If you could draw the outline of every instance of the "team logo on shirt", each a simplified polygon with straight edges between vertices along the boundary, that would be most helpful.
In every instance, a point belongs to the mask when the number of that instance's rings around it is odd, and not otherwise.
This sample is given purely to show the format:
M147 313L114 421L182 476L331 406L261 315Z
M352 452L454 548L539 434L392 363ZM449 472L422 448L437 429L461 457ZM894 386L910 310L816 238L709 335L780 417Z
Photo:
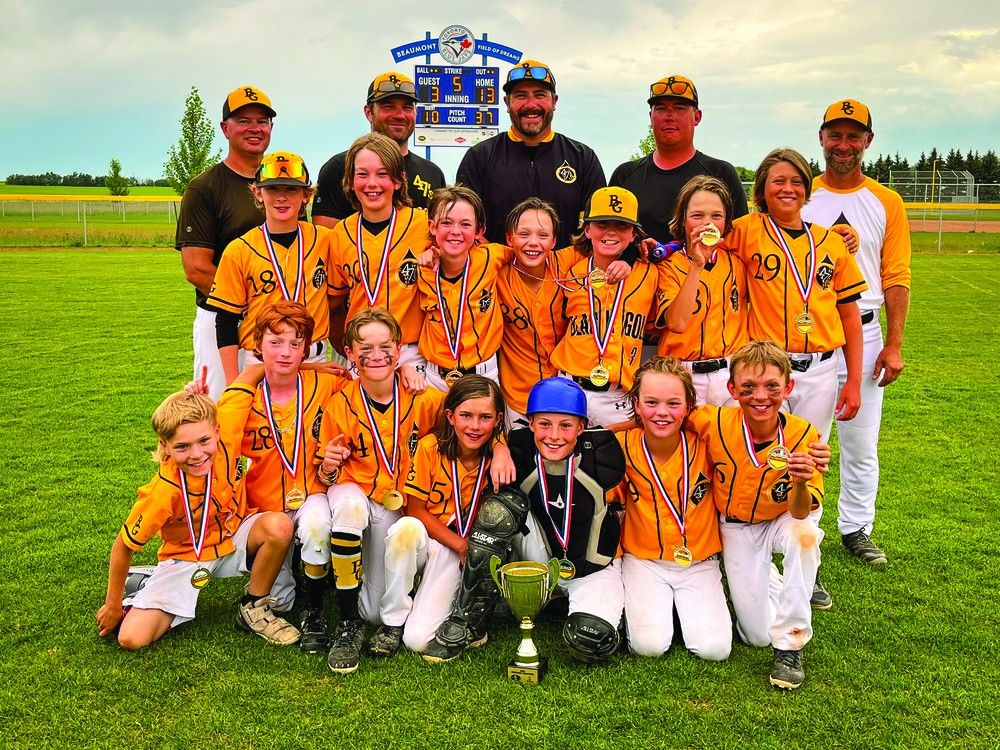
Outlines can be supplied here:
M492 295L488 289L484 289L479 303L479 310L481 314L487 313L492 303L493 298Z
M315 289L319 289L327 283L327 275L323 261L321 259L317 261L317 266L312 277L312 284Z
M418 266L412 250L408 249L407 253L402 262L400 263L397 274L399 280L402 285L406 287L411 287L416 283L418 272Z
M241 457L236 461L235 481L237 484L243 477L249 469L249 458L245 457Z
M577 178L576 170L564 160L564 161L555 171L555 175L557 179L565 184L571 184L575 182Z
M417 429L415 425L409 436L407 444L407 449L411 459L415 454L419 437Z
M690 497L690 501L696 506L704 499L708 492L710 485L709 480L703 473L699 472L698 476L691 491Z
M833 278L834 268L834 263L828 254L821 262L817 270L815 278L817 283L825 290L828 290Z
M739 294L738 287L734 285L731 290L729 297L730 304L734 312L738 312L739 308Z
M311 430L311 434L314 440L319 441L321 423L322 421L323 411L322 407L320 407L312 425Z
M786 503L791 491L791 483L786 479L781 479L774 484L771 490L771 498L776 503Z

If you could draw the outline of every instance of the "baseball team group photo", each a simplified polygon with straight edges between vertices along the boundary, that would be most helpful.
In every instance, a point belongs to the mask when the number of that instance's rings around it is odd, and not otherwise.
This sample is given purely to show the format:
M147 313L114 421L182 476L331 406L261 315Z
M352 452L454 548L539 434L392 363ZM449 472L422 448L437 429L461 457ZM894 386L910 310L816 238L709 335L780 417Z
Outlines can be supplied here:
M357 132L317 160L282 132L294 107L279 84L248 74L207 95L199 126L223 148L168 207L172 246L43 247L0 247L13 329L2 358L11 393L4 487L5 717L15 746L188 745L301 746L312 740L348 747L591 747L814 746L992 747L1000 738L989 717L999 692L987 666L997 646L993 458L996 262L1000 249L987 190L948 205L935 149L930 219L902 185L872 176L873 154L899 150L877 136L893 105L873 87L819 87L797 122L805 148L774 143L746 168L695 143L716 98L680 56L646 81L624 81L649 123L640 151L617 163L576 137L559 100L581 95L539 49L501 67L493 90L485 67L461 69L465 27L441 32L444 67L371 66L355 88ZM443 87L458 93L475 77L479 131L433 128ZM458 133L457 167L435 163L430 144ZM67 700L81 707L60 723Z

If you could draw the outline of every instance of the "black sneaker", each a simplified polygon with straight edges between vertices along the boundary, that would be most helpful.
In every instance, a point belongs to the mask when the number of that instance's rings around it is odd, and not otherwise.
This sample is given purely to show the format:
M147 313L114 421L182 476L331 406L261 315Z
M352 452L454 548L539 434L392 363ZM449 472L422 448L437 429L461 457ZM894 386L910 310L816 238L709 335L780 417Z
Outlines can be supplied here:
M854 532L842 535L842 541L844 546L852 555L869 564L879 565L887 563L887 557L884 551L874 544L869 536L862 528Z
M402 642L403 626L393 626L382 624L368 643L368 653L375 657L387 658L393 656L399 651Z
M774 649L774 659L770 677L770 684L780 689L791 690L800 686L804 680L804 670L802 664L802 650L788 650Z
M358 669L361 649L364 641L364 622L359 619L340 621L333 636L332 643L328 657L328 666L334 673L347 674L352 673Z
M479 648L488 641L488 633L473 633L473 639L460 644L444 645L436 640L432 640L421 655L424 661L431 664L437 664L451 662L463 654L467 648Z
M833 606L833 601L831 596L825 588L820 579L818 570L810 602L813 609L824 610L830 610Z
M304 652L312 654L326 652L330 647L330 639L327 629L327 623L325 613L320 609L306 609L302 611L300 628L301 636L299 643L300 647Z

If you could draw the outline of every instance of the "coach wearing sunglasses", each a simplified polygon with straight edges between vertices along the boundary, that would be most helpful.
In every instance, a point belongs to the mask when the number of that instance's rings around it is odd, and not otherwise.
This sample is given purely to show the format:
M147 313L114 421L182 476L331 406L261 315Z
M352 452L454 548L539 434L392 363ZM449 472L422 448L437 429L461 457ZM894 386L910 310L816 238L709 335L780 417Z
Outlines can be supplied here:
M649 88L650 124L656 148L652 153L638 160L624 163L616 168L610 179L610 185L627 188L637 196L639 204L638 219L646 233L661 243L673 239L668 226L679 191L693 177L704 175L720 179L728 188L733 204L733 219L748 213L745 193L734 167L728 162L713 158L697 151L694 145L694 131L702 118L697 90L692 80L680 75L671 75L654 82Z
M503 88L505 102L511 122L509 131L485 140L467 151L458 169L456 181L474 189L482 199L486 210L486 239L491 242L505 242L505 221L511 209L525 198L538 197L552 204L558 213L561 226L556 247L566 247L579 226L581 215L590 196L595 190L606 186L606 178L597 156L591 148L552 130L552 120L558 98L553 74L547 66L535 60L525 60L509 72Z

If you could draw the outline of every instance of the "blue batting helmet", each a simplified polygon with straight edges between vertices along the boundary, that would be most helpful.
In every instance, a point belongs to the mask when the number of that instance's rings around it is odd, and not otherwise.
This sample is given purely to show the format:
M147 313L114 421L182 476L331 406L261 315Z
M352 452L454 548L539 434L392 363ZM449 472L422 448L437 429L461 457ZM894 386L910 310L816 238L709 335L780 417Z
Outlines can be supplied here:
M568 379L560 377L552 377L541 380L533 387L529 394L526 415L544 412L567 414L587 419L587 403L585 394L582 388L574 382Z

